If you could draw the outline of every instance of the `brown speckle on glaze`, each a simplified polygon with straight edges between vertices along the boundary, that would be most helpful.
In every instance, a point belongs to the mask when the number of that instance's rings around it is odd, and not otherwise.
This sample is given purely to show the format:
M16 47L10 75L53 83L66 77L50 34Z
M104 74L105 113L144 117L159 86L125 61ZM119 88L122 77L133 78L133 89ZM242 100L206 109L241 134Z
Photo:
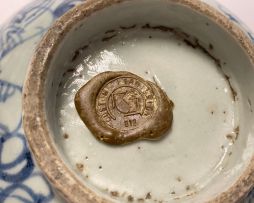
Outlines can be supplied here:
M248 98L248 103L250 110L250 112L253 112L251 100Z
M237 140L238 139L240 127L238 125L234 130L235 135L236 135L235 139Z
M115 197L119 197L119 195L118 191L112 191L110 192L111 196Z
M148 29L159 30L165 32L172 32L175 30L173 28L161 25L152 26L148 23L142 26L143 29Z
M89 45L85 45L79 48L75 51L71 60L71 62L74 62L80 55L83 51L89 47Z
M193 48L194 49L196 49L196 47L190 40L186 39L183 40L186 44L187 45Z
M236 101L237 97L237 93L233 87L231 83L230 78L228 75L224 74L226 81L227 81L230 88L233 101Z
M74 68L70 68L68 69L63 73L63 77L65 77L67 74L75 72L75 69Z
M80 53L79 50L76 50L73 55L71 59L71 62L75 61L78 57Z
M227 139L233 142L234 138L235 137L231 134L227 134L226 137Z
M113 29L105 31L105 34L113 33L117 31L116 30Z
M87 44L79 48L79 50L83 51L87 49L89 46L89 44Z
M206 26L210 26L210 25L207 21Z
M134 200L133 196L129 195L128 198L127 196L128 202L133 202Z
M70 136L66 133L64 133L63 137L65 138L63 139L68 139L69 137Z
M239 134L239 131L240 129L238 125L233 131L232 133L226 135L226 137L230 142L235 143L235 142L238 138Z
M145 199L151 199L152 197L150 192L149 191L146 195Z
M100 169L102 169L102 166L97 167Z
M149 36L149 39L153 38L151 37L153 36Z
M194 37L193 39L186 39L186 38L182 40L187 44L185 45L187 45L193 48L194 49L198 48L206 55L212 59L219 68L221 68L221 63L220 59L219 59L214 56L208 51L207 50L207 49L202 46L197 38Z
M175 179L179 182L183 181L181 180L183 179L179 176Z
M106 37L102 38L103 43L104 42L108 41L113 38L117 36L117 34L113 34L113 35Z
M81 172L83 172L84 168L84 165L81 163L76 163L76 168Z
M211 50L215 49L214 48L212 44L209 44L209 49Z
M180 30L175 30L174 33L175 34L177 35L178 33L181 37L182 36L186 38L190 38L191 36L187 33Z
M125 30L132 29L136 27L136 24L129 26L120 26L121 29Z
M76 70L73 68L69 68L69 70L68 68L66 72L68 73L72 73Z
M87 161L89 159L87 155L85 158Z
M173 191L169 194L174 195L177 193L174 191Z
M223 149L224 151L225 147L224 145L223 145L221 145L221 149Z
M227 155L231 156L232 154L232 152L228 152L230 153Z
M213 109L210 113L211 113L212 116L214 113Z
M191 189L190 185L187 185L185 189L187 190L185 191L189 191Z
M252 105L251 100L248 98L248 103L251 108Z
M190 196L192 196L196 194L198 193L195 191L192 192L187 194L188 198Z
M142 149L140 148L142 147L138 146L138 150Z

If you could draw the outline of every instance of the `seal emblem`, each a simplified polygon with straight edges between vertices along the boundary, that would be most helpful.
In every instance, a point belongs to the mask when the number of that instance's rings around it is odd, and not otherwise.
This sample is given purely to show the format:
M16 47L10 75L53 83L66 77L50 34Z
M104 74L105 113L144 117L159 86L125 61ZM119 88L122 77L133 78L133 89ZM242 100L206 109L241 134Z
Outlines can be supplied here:
M80 117L95 137L99 140L109 144L119 145L129 143L141 139L145 139L152 140L157 139L163 135L170 127L172 122L173 116L172 112L173 104L162 90L155 84L129 72L120 71L118 72L112 72L108 72L100 73L89 81L82 87L78 91L75 96L75 106Z
M107 82L101 89L97 97L96 102L96 111L100 119L107 125L112 128L117 129L121 131L127 130L134 129L140 126L144 122L146 122L147 118L152 116L156 110L156 98L152 89L149 84L139 79L132 76L125 76L123 77L118 77Z

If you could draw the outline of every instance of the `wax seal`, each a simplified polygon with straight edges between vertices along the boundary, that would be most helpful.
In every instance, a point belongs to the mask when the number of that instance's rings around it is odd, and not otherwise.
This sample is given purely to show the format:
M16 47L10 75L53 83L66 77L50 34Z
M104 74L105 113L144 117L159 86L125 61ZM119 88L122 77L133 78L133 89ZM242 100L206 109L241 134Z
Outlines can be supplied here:
M100 140L109 144L116 144L114 145L126 144L141 139L155 140L161 137L164 133L170 129L173 117L172 108L173 110L173 104L164 91L159 86L136 75L129 72L121 71L117 72L104 72L99 74L86 83L83 87L78 90L75 97L75 105L80 117L95 137Z

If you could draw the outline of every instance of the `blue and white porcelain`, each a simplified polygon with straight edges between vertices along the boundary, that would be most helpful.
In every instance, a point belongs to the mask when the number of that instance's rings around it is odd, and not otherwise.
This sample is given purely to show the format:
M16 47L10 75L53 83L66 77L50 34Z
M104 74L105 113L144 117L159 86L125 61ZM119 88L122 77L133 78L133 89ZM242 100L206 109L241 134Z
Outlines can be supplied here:
M27 145L23 130L21 126L21 99L22 87L26 73L27 68L34 51L36 45L53 22L64 13L71 8L83 0L39 0L29 5L17 14L7 23L0 28L0 203L42 203L65 202L57 196L53 189L40 171L36 166L34 162L30 151ZM251 32L240 20L219 4L210 0L204 0L206 2L215 7L221 12L227 15L229 19L240 26L249 36L254 44L254 36ZM254 190L249 195L244 202L249 203L254 203Z

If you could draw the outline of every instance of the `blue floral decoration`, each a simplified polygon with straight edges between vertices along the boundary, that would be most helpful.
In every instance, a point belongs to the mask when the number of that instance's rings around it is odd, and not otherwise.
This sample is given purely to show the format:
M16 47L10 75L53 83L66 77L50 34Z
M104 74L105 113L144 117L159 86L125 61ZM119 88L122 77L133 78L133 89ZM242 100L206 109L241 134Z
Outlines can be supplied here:
M21 117L17 122L15 129L11 130L4 123L0 123L0 181L5 182L6 187L0 187L0 203L9 202L13 200L23 203L47 203L52 201L54 197L54 194L50 186L47 181L40 172L38 172L35 166L24 135L22 132L21 122L22 124ZM41 0L35 2L21 12L18 13L7 25L0 28L0 60L9 54L13 49L27 41L39 35L42 35L48 28L53 21L82 0L62 0L54 10L52 4L57 3L56 0ZM7 103L15 96L21 97L22 87L7 81L0 78L0 105ZM15 159L10 162L6 163L3 162L3 150L6 143L13 139L18 139L22 145L22 149ZM35 178L38 178L43 181L48 189L47 193L36 192L35 189L28 185L26 182ZM40 16L46 13L51 17L51 21L47 23L47 26L42 26L36 27L31 31L27 32L27 30ZM7 172L14 169L19 168L18 172L13 173ZM22 195L19 195L21 190ZM14 192L19 191L19 193Z

